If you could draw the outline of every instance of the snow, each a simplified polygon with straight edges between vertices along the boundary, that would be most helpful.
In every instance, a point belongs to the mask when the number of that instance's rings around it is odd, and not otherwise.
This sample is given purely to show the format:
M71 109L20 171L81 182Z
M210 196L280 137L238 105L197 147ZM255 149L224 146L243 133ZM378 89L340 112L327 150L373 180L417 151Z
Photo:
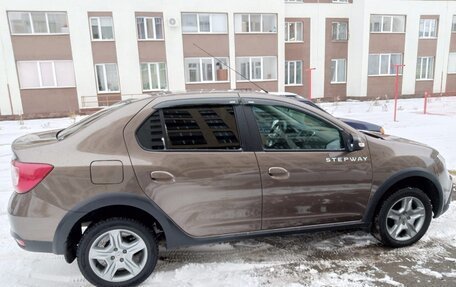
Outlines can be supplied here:
M237 242L199 246L171 251L160 250L160 257L155 272L142 286L316 286L401 286L426 285L433 281L435 286L456 284L456 207L454 203L445 214L432 222L427 234L415 245L400 249L383 248L371 235L359 231L343 232L323 232L293 236L266 238ZM64 118L60 119L27 120L23 122L13 121L0 121L0 231L0 281L2 286L89 286L79 271L76 263L66 264L62 256L26 252L18 248L9 234L9 225L6 213L7 202L11 192L10 175L11 143L15 138L28 133L66 127L78 119ZM399 100L398 121L393 121L393 101L345 102L320 104L324 109L338 117L350 118L368 121L382 125L387 133L423 142L439 150L446 160L448 168L456 171L456 151L453 147L456 139L456 98L434 98L429 101L427 116L422 113L423 99Z

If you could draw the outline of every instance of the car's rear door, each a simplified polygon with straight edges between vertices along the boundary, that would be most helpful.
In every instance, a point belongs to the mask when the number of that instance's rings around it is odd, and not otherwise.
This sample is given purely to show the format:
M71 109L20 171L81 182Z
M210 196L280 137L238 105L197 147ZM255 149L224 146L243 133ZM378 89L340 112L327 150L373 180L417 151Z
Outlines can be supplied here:
M245 108L248 121L253 122L252 135L258 134L259 150L256 154L260 168L263 190L263 214L262 229L268 229L356 221L361 220L370 195L372 173L369 152L367 148L353 152L347 152L344 148L341 130L317 114L313 113L302 107L298 107L280 102L263 101L253 98Z
M176 102L163 104L147 109L139 114L126 128L125 135L129 152L139 183L145 192L179 227L192 236L207 236L261 230L261 183L257 161L253 151L248 151L243 143L243 136L240 131L239 124L245 122L244 115L236 104L237 100L226 99L215 103L210 100L206 101L199 99L197 104Z

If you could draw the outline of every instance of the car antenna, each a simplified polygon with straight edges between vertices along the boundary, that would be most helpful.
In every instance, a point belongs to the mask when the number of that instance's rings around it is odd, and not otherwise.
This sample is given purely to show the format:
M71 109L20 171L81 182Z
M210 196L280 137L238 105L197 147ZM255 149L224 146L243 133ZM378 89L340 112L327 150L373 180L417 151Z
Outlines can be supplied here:
M220 59L214 56L196 44L194 42L193 45L211 57L222 63L226 66L231 70L233 71L238 75L239 75L250 83L254 85L261 90L266 93L270 93L269 92L256 83L247 78L236 70L226 63L225 63Z

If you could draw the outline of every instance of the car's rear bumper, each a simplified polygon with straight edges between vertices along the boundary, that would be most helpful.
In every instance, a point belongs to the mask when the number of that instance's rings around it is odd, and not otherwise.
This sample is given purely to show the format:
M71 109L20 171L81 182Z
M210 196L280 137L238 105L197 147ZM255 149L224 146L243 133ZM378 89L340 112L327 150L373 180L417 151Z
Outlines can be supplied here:
M39 252L52 253L52 251L53 243L48 241L43 241L25 240L23 239L18 235L12 231L11 230L11 235L15 240L18 246L25 250L33 252Z
M10 231L13 237L21 248L29 251L46 252L52 252L53 239L57 225L63 216L65 211L54 206L41 199L36 195L34 190L23 194L13 193L10 198L8 206L8 215L10 226Z

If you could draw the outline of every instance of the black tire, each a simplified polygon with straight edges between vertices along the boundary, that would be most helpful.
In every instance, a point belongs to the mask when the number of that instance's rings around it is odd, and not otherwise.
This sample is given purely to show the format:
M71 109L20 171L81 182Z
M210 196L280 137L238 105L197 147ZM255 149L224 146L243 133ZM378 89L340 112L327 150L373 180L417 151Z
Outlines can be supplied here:
M426 232L430 224L432 217L432 204L428 196L421 190L417 188L405 188L397 191L389 196L383 203L374 220L372 235L380 241L383 245L395 248L408 246L417 242ZM388 232L388 228L391 224L391 219L387 218L389 211L402 199L409 198L411 197L418 200L423 204L425 214L424 216L424 220L421 227L414 236L406 240L397 240Z
M77 257L79 269L85 278L91 283L96 286L111 286L115 287L130 286L134 286L138 285L148 278L154 269L156 265L158 257L158 247L155 235L153 231L140 222L130 219L117 217L100 221L89 227L84 233L77 247ZM128 280L119 282L114 282L105 280L98 276L92 269L90 264L89 253L91 247L94 242L98 238L104 233L116 229L120 229L133 232L144 241L147 251L147 258L141 271L134 277Z

